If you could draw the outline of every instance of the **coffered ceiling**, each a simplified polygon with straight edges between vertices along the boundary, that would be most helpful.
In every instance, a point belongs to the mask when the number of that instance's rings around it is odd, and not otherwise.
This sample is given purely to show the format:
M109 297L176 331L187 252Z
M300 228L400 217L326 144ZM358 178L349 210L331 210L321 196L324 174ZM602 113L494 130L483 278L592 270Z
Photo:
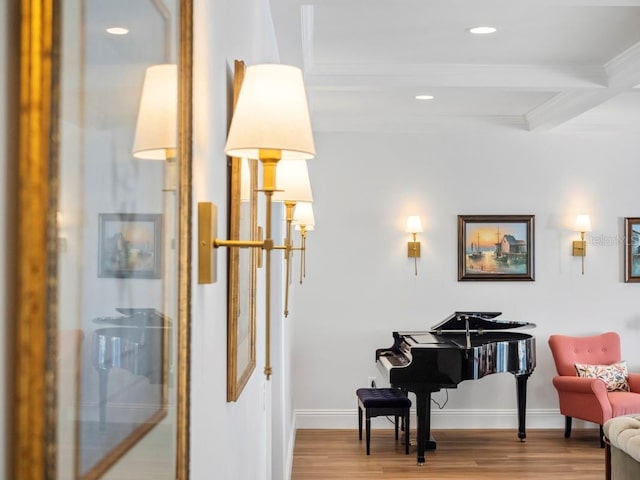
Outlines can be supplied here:
M271 0L272 12L282 62L300 66L304 70L315 131L411 132L503 128L537 132L640 132L640 0ZM494 26L498 31L489 35L472 35L467 29L480 25ZM415 95L432 94L433 100L417 101Z

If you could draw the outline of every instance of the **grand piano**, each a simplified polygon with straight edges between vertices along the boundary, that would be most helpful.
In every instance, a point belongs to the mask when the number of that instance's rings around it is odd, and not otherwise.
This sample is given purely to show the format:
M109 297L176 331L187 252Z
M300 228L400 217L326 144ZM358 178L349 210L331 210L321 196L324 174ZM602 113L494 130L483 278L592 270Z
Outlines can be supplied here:
M505 372L512 373L516 378L518 413L518 436L522 442L526 437L525 425L527 380L535 368L535 338L528 334L506 331L521 327L532 328L536 324L496 319L502 312L455 312L427 331L393 332L394 343L391 348L376 349L376 362L379 369L392 386L414 393L416 397L417 423L417 465L425 464L425 449L436 449L430 435L430 425L431 393L450 388L456 388L461 381L479 379L490 374Z
M171 321L163 314L152 308L116 308L122 316L112 317L101 317L94 319L94 323L112 325L107 327L97 329L93 332L92 345L92 362L99 375L99 418L100 430L104 430L106 426L106 411L108 391L108 377L112 368L116 367L128 370L135 375L147 377L152 384L161 384L166 382L169 340Z

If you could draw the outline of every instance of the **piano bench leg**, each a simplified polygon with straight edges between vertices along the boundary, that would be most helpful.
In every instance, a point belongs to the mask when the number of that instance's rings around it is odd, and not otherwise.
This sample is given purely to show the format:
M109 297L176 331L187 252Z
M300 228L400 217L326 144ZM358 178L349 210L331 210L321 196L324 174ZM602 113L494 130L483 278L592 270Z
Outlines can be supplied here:
M395 437L396 442L399 438L399 419L398 415L395 415L394 418Z
M359 405L358 410L358 417L359 437L360 442L362 439L362 426L363 414L362 409Z
M370 433L371 421L369 416L367 414L366 421L366 454L370 456Z
M407 409L405 416L403 420L403 424L405 435L405 452L408 456L409 452L410 440L410 411L411 410Z

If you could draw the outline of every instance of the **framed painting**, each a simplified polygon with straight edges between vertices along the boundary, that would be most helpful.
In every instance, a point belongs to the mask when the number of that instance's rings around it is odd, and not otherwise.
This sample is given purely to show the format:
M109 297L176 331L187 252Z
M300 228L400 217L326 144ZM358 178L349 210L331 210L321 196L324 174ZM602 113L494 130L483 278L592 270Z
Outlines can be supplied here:
M458 281L534 281L534 215L458 215Z
M254 371L256 363L256 298L257 264L261 250L235 247L229 247L228 279L227 363L227 402L238 401L244 387ZM229 238L234 240L247 239L258 240L257 219L257 184L258 166L256 160L232 157L229 164L230 197L229 212ZM234 103L237 99L244 76L246 66L243 61L235 60L233 93Z
M98 277L130 278L142 278L157 279L161 277L162 261L162 214L119 214L99 214L99 260Z
M625 217L625 282L631 283L634 282L640 282L640 217Z

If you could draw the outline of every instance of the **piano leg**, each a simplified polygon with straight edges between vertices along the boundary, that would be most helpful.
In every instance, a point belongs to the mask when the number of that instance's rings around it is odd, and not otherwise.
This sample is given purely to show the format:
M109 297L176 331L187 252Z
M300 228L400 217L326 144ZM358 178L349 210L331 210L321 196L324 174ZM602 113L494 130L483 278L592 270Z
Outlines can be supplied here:
M426 392L414 392L416 396L417 430L416 436L417 438L417 464L420 466L425 464L425 450L436 450L436 443L431 436L430 431L431 390Z
M104 432L106 429L106 413L107 399L108 383L108 379L109 369L98 369L99 383L99 431Z
M518 438L523 442L526 437L525 423L526 419L526 391L527 381L530 375L531 374L526 374L522 375L516 375L517 389L518 417Z
M416 393L417 430L417 464L420 466L424 465L425 461L425 443L430 430L430 408L431 392L425 393Z

